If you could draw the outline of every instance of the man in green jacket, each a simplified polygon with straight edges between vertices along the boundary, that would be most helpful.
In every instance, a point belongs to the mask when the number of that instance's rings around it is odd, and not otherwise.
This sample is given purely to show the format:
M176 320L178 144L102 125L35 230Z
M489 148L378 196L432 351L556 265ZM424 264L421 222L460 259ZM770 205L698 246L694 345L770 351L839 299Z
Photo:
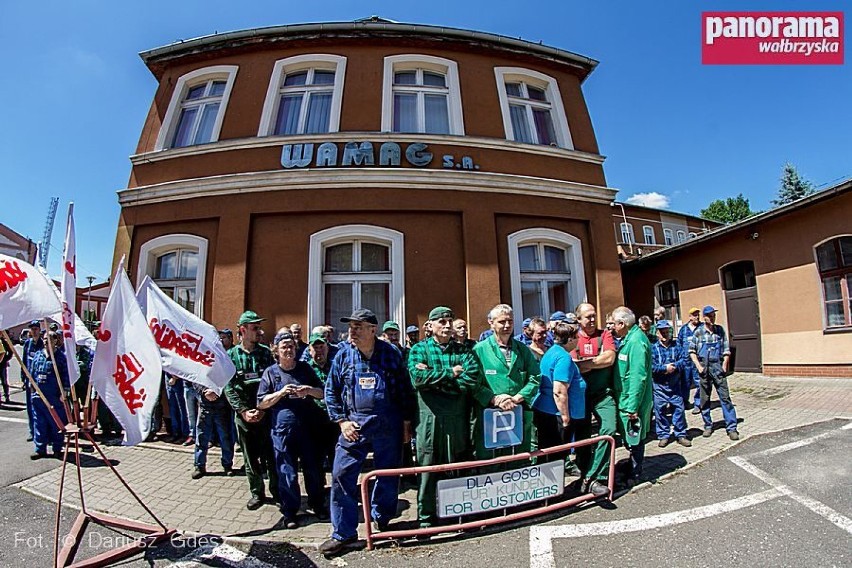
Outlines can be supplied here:
M468 395L479 386L480 378L478 363L472 351L463 344L453 340L453 314L450 308L439 306L430 311L428 318L431 323L432 336L413 345L408 357L408 369L417 397L419 409L419 421L416 432L418 465L445 464L464 460L469 444L469 420ZM418 496L418 519L421 527L428 527L437 523L436 506L436 486L441 474L425 473L420 476L420 486Z
M636 316L630 309L621 306L611 312L615 323L614 333L623 340L617 356L614 385L617 401L619 426L630 454L630 465L627 474L627 485L634 485L641 475L644 456L644 440L649 430L653 403L652 357L649 340L644 332L636 323Z
M475 415L474 442L477 459L486 459L530 450L532 434L532 423L533 419L532 406L538 394L540 379L540 368L531 351L527 346L513 338L513 308L506 304L499 304L490 311L488 318L489 325L494 333L486 339L476 344L474 351L484 375L484 380L473 394L476 404L474 409ZM503 410L511 410L518 405L523 405L523 442L517 446L492 450L486 449L482 422L484 409L488 407L498 407Z
M245 465L245 472L249 485L251 496L246 506L250 510L255 510L263 504L265 497L263 471L267 472L273 502L278 502L278 478L271 436L271 426L265 411L257 408L257 393L264 370L273 364L274 360L270 349L259 342L262 332L260 323L266 321L253 311L246 311L238 319L240 342L227 351L236 368L236 372L223 391L229 403L236 413L235 419L239 443L243 454Z

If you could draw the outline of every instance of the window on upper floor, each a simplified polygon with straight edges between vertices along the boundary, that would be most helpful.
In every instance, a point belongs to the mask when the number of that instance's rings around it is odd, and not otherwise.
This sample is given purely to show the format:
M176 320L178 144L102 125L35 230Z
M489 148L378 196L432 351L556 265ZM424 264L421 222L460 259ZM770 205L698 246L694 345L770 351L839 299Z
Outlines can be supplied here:
M663 229L664 238L664 242L666 246L670 246L674 244L674 239L672 230L667 228Z
M556 79L535 71L519 68L497 67L495 71L505 131L507 139L525 143L556 146L573 150L573 144Z
M634 231L631 223L625 223L620 223L621 243L628 244L635 243Z
M697 234L694 232L690 232L688 236L689 239L693 239L697 238Z
M677 236L677 243L681 243L685 241L686 239L686 234L683 230L678 230L676 234Z
M384 59L384 73L382 130L386 132L417 133L463 135L464 131L457 65L455 61L432 56L409 54L389 56Z
M218 141L225 112L238 68L234 66L215 66L197 70L182 76L178 79L155 146L157 150L186 147Z
M652 226L646 225L643 227L644 243L650 245L654 245L656 244L654 231Z
M815 248L818 269L822 286L823 303L826 328L847 327L852 325L852 236L842 236L826 241Z
M323 54L311 54L292 57L276 61L274 66L261 118L258 136L281 135L318 134L338 131L346 63L346 57Z

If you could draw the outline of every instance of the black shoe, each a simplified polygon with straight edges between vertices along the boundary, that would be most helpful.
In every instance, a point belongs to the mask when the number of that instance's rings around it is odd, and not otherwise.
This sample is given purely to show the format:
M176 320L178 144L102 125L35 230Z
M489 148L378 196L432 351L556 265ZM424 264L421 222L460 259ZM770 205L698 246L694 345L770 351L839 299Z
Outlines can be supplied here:
M294 516L285 516L281 521L281 525L290 530L298 528L298 522Z
M608 486L605 485L596 480L592 480L587 487L587 492L593 494L597 498L608 496L610 492Z
M375 532L383 532L387 531L390 522L381 522L374 519L371 521L372 531Z
M48 457L46 453L36 452L35 452L30 455L30 459L32 460L36 460Z
M357 537L351 537L343 540L339 540L332 537L325 541L318 547L318 551L327 557L339 553L349 545L357 541Z
M579 468L574 461L566 460L565 469L565 474L572 477L576 477L581 476L581 472Z
M701 410L699 406L693 406L692 411L691 409L691 414L696 415L697 415L701 413Z
M319 509L314 511L314 516L321 522L327 522L330 517L329 513L325 510L323 509Z
M32 435L29 435L26 439L27 442L32 442L33 440L33 439Z
M206 473L206 469L203 467L196 467L191 477L195 480L202 478Z
M236 474L232 467L226 467L228 468L224 468L224 472L227 477L234 477Z
M260 496L253 495L247 502L246 506L248 510L256 510L262 506L264 499L264 497Z

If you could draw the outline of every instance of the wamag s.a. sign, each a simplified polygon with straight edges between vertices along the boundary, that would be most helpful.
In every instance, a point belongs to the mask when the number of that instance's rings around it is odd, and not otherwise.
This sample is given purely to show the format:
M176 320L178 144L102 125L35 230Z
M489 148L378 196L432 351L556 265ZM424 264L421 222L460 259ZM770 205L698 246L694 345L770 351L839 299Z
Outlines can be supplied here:
M798 64L839 65L844 63L844 20L842 12L703 12L702 17L702 63L727 65L736 64L752 64L756 65L775 64Z

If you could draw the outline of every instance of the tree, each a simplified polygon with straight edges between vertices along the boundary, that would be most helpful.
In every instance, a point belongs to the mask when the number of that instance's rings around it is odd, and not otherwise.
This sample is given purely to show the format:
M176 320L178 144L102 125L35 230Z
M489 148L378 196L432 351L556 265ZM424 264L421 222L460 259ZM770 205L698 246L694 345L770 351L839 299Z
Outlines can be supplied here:
M800 177L796 169L792 164L788 162L784 165L782 176L780 179L781 184L778 190L777 198L770 202L775 206L781 206L799 199L811 194L815 191L812 183Z
M713 201L704 209L700 210L700 215L706 219L713 220L727 224L734 223L757 213L751 210L748 199L740 193L736 197L723 199L718 199Z

